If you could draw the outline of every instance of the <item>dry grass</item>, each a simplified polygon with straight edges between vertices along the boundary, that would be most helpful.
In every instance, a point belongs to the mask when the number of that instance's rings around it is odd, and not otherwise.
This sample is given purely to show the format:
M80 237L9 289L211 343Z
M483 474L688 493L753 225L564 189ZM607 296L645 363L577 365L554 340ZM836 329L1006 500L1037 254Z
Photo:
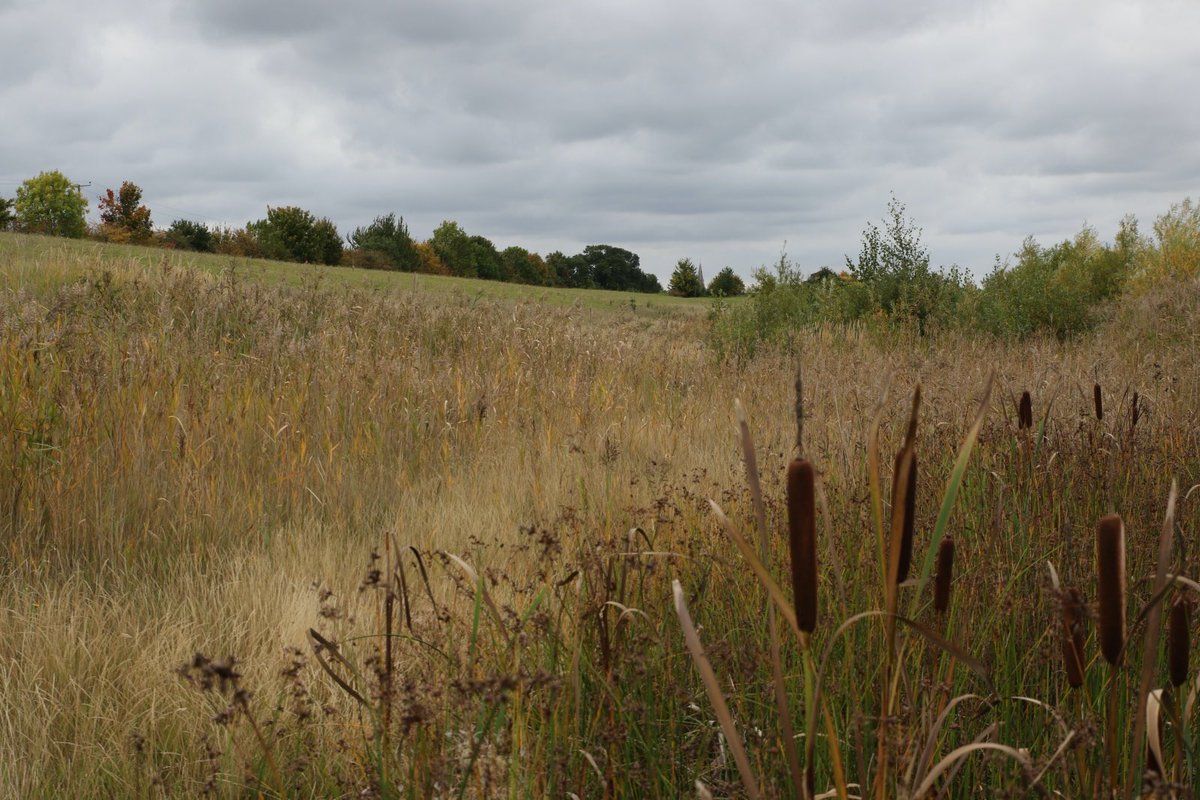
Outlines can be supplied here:
M0 636L0 796L42 796L272 795L493 796L680 796L700 781L717 797L743 791L674 615L671 580L677 579L764 796L785 796L795 779L781 745L762 589L707 508L711 496L743 531L754 525L732 406L739 397L754 421L771 573L787 573L785 470L795 451L794 357L765 353L736 369L716 363L697 316L578 309L354 288L285 287L138 261L26 261L19 252L0 264L8 287L0 298L0 529L4 543ZM837 738L849 784L869 787L881 728L896 797L925 780L966 797L979 785L1018 791L1029 778L1015 763L973 752L939 772L933 762L984 734L1045 760L1042 784L1071 794L1098 766L1107 685L1089 626L1083 687L1071 696L1063 670L1063 607L1045 577L1049 559L1069 586L1095 586L1090 532L1104 513L1119 512L1127 528L1131 644L1155 577L1155 536L1172 475L1182 486L1176 524L1183 541L1196 534L1193 486L1200 481L1199 289L1143 297L1094 337L1069 344L1036 340L1013 348L963 336L923 339L814 331L797 343L805 371L804 456L815 466L821 617L812 641L826 676L813 776L818 791L836 785L828 738ZM991 688L915 636L897 651L889 722L879 726L879 620L868 618L835 637L840 622L885 605L867 474L870 423L887 386L878 447L891 461L908 429L909 395L922 384L912 556L918 575L957 449L993 370L999 384L946 529L954 537L954 595L936 628L988 665ZM796 720L805 720L805 663L792 638L780 655ZM341 647L325 663L368 702L360 705L320 668L306 633L310 627ZM247 701L199 688L215 663L238 673ZM1049 709L1077 732L1079 759L1053 756L1062 738ZM1132 728L1136 679L1114 691L1123 731ZM902 608L932 621L928 600L900 587ZM1192 549L1175 554L1171 574L1196 575ZM1028 389L1033 426L1018 426L1015 397ZM1108 413L1097 420L1094 385L1103 387ZM988 701L953 700L970 690Z

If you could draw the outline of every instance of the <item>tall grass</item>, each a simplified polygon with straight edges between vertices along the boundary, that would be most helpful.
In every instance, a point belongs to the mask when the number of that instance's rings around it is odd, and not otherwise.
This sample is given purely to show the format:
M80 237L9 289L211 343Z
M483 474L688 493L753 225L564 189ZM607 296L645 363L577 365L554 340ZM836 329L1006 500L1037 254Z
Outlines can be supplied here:
M1172 475L1182 487L1171 531L1183 542L1196 530L1193 485L1200 481L1199 367L1194 357L1200 293L1190 285L1121 309L1114 325L1069 345L1035 337L1016 347L960 334L876 341L835 329L799 333L789 354L765 349L736 369L716 363L701 319L316 286L288 287L136 261L72 262L66 253L41 284L19 254L7 263L0 302L0 520L4 543L0 658L0 794L7 796L319 796L474 797L742 795L741 760L763 797L792 796L810 783L818 794L905 796L927 785L952 797L1025 790L1033 783L1075 797L1108 780L1103 731L1116 724L1118 783L1138 783L1135 709L1159 703L1145 730L1162 731L1162 782L1187 783L1195 723L1184 686L1143 696L1138 672L1157 580L1188 593L1195 553L1176 546L1162 571L1153 544ZM1064 585L1097 597L1092 532L1103 515L1116 512L1127 530L1128 656L1112 681L1086 607L1067 619ZM787 478L796 443L795 352L804 363L803 456L811 467L817 615L807 645L791 629ZM786 601L780 609L708 503L712 499L737 531L760 528L760 547L749 549ZM726 711L717 713L680 628L677 607L687 608ZM944 613L934 612L934 564L953 540L953 586ZM958 457L991 372L998 380L967 462ZM1084 654L1080 688L1068 682L1064 622ZM754 420L750 481L733 398ZM901 542L912 537L909 581L886 580ZM1035 426L1022 428L1006 399L1027 389ZM886 609L906 619L890 647L882 642ZM906 489L893 525L887 465ZM1151 690L1168 685L1167 662L1153 658ZM1111 411L1098 420L1091 386L1104 385ZM921 426L913 428L910 396L921 383ZM954 502L942 503L957 468ZM909 439L914 457L893 461Z

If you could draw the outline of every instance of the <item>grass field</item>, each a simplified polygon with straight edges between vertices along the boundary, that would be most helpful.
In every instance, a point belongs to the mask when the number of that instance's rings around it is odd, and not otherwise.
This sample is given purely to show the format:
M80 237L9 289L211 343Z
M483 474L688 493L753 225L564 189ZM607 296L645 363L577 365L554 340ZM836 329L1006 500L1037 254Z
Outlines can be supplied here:
M787 353L764 351L740 365L720 364L707 345L703 303L529 288L432 278L401 275L249 262L5 235L0 237L0 700L0 797L794 797L806 782L828 797L1138 796L1148 788L1188 797L1197 765L1194 668L1175 689L1159 641L1180 642L1175 609L1192 603L1182 576L1195 577L1200 446L1200 286L1181 284L1125 301L1095 335L1066 343L813 329ZM794 636L785 478L797 438L793 379L803 365L804 453L816 468L817 616L812 635ZM890 562L892 477L919 382L912 578L897 588ZM1108 512L1120 513L1127 536L1127 592L1097 588L1096 524ZM763 496L765 563L783 603L774 606L748 562L761 548L734 405L747 409ZM1159 694L1160 769L1144 782L1143 681ZM956 543L948 611L932 609L933 543L944 535ZM1098 623L1109 637L1115 605L1127 610L1128 643L1119 668L1100 656ZM1084 679L1071 688L1063 663L1064 615L1078 613ZM1156 561L1173 479L1179 486L1161 568ZM743 553L708 502L711 498L750 545ZM682 610L697 624L702 660L685 640ZM1029 390L1034 427L1018 426L1018 398ZM878 609L894 609L919 626L888 622ZM707 687L697 664L712 663Z
M0 232L0 272L7 288L53 286L82 274L117 266L127 269L137 264L153 270L166 266L190 268L218 276L232 269L244 279L269 285L301 287L336 287L403 292L446 294L462 299L523 301L553 306L568 306L653 313L668 311L701 311L707 307L706 300L625 292L533 286L477 279L292 263L128 245L102 244L86 241Z

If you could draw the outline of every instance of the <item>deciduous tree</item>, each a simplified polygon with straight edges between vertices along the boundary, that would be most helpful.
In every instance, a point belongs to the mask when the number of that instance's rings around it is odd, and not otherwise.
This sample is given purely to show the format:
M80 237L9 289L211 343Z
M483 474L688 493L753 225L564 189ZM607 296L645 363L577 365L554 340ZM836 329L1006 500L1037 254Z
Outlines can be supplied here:
M140 243L149 240L153 232L150 209L141 203L142 189L134 182L124 181L116 193L110 187L99 199L99 205L102 230L106 239L110 241Z
M68 180L59 170L42 173L25 181L17 190L15 204L18 226L29 232L79 238L86 232L86 221L85 216L88 203L77 185Z

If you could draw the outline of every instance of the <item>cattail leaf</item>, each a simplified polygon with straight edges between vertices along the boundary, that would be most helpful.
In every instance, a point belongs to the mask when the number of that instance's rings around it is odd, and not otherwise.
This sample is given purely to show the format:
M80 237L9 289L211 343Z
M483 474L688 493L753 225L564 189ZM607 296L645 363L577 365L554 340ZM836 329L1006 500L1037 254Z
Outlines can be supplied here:
M1158 656L1161 627L1162 607L1160 599L1148 611L1148 621L1144 639L1142 665L1139 685L1138 704L1135 711L1134 741L1137 754L1141 752L1141 738L1147 726L1146 708L1154 677L1156 663ZM1169 585L1167 579L1174 528L1175 507L1177 496L1177 482L1172 480L1160 536L1154 591L1154 595L1164 595Z
M744 539L716 502L709 499L710 507L737 547L755 575L767 591L769 596L784 619L802 641L804 636L797 624L794 608L783 591L771 576L748 542Z
M757 798L761 795L741 739L739 735L715 674L705 653L700 639L689 612L682 587L678 579L673 579L672 584L674 604L691 657L699 672L711 705L728 743L747 793L752 798Z
M932 572L937 551L946 533L950 517L975 443L989 408L994 380L994 373L988 377L977 414L961 445L951 474L947 481L942 503L930 540L928 549L917 583L917 590L914 596L914 605L921 596Z
M772 670L772 682L785 758L795 787L802 785L803 777L789 707L781 653L780 635L775 606L768 601L767 614L769 648ZM735 400L735 414L738 424L744 464L751 493L759 535L761 560L764 566L769 562L769 537L756 456L747 413L740 400Z

